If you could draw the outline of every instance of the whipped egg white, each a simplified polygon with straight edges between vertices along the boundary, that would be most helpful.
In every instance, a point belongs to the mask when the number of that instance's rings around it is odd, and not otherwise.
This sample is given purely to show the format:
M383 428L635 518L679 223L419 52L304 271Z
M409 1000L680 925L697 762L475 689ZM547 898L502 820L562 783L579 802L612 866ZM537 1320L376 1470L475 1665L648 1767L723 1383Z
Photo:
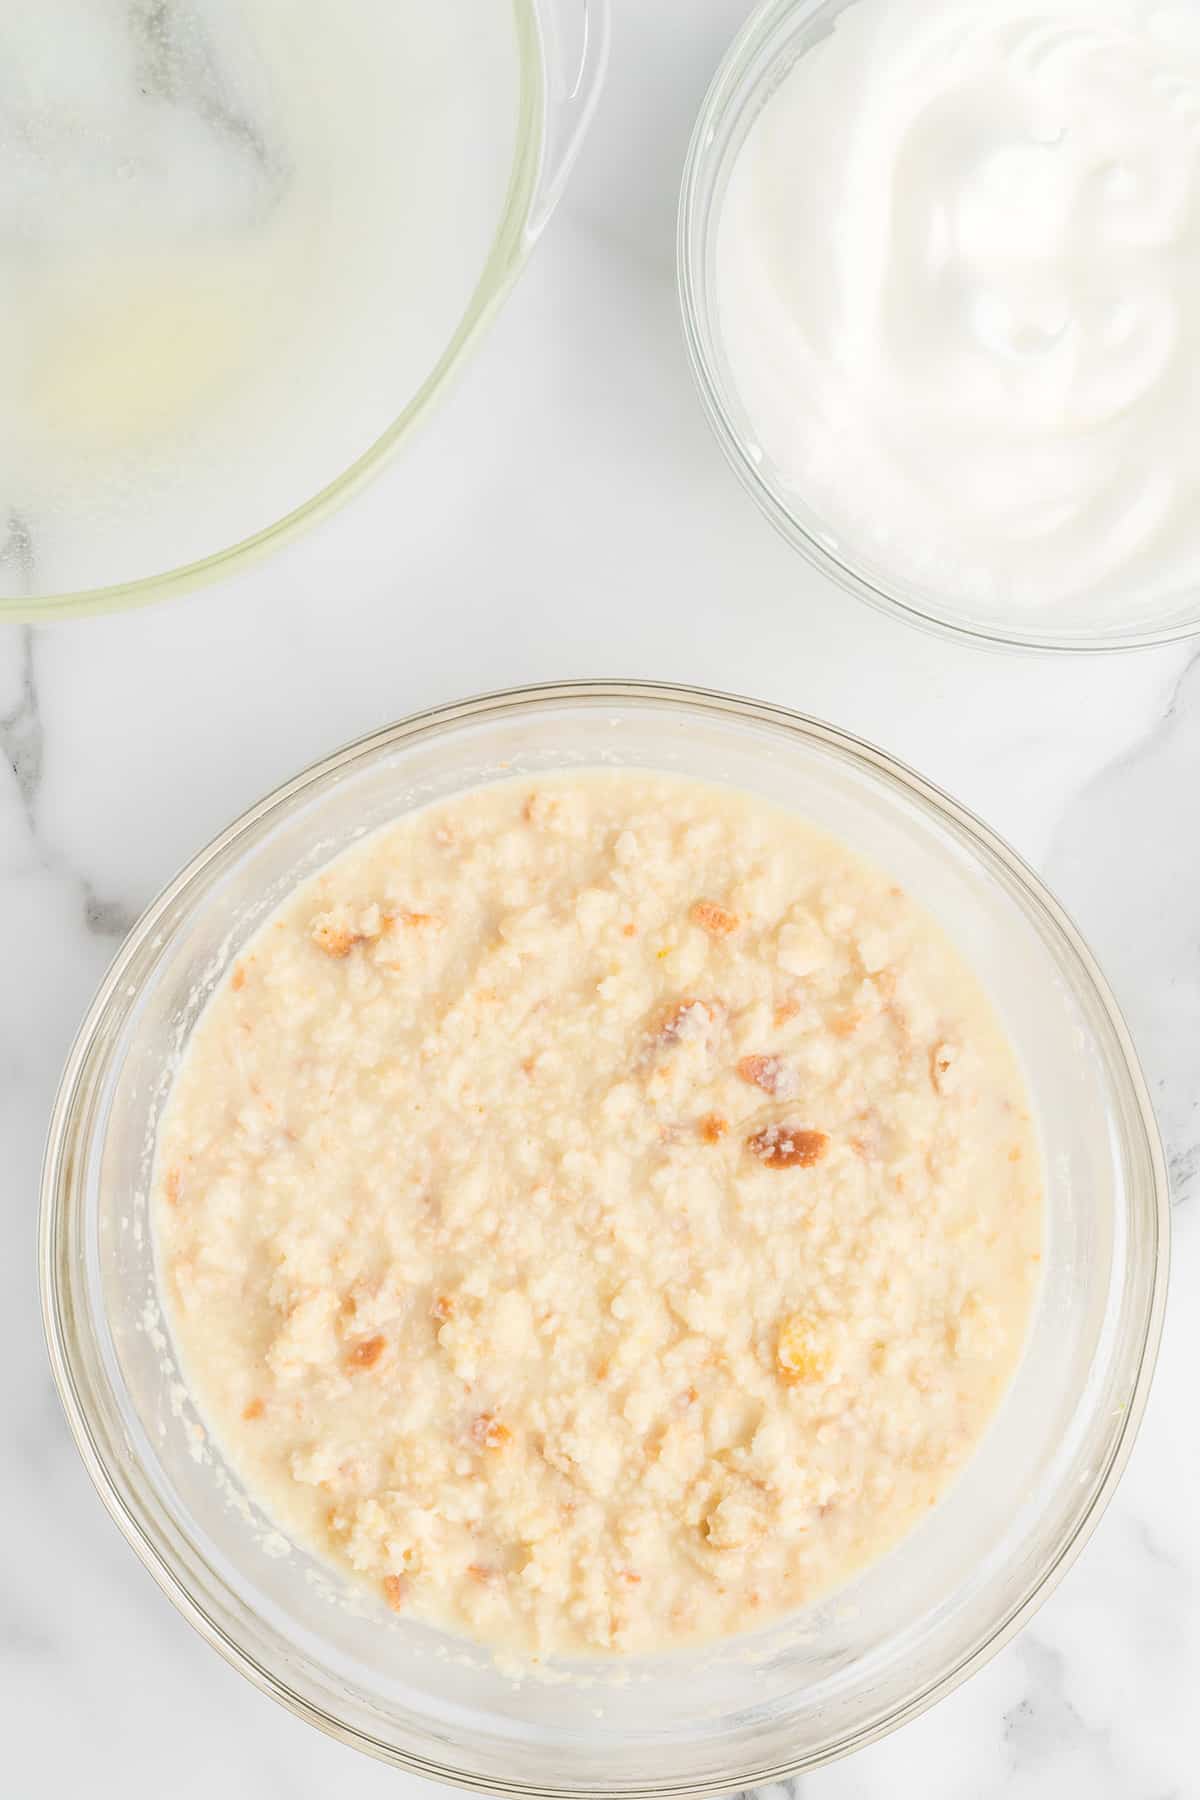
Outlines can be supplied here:
M756 450L834 551L886 581L998 614L1010 608L1079 620L1126 619L1181 597L1200 580L1200 471L1195 428L1200 370L1200 5L1125 0L856 0L793 66L759 112L734 162L717 227L717 292L723 345Z

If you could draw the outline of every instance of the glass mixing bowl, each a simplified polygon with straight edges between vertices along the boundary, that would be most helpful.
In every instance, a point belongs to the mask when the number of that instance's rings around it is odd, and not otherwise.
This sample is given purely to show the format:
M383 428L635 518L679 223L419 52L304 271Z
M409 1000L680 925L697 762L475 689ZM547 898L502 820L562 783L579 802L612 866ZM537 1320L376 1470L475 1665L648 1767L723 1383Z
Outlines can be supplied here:
M187 10L143 22L153 85L138 104L150 110L121 137L127 110L102 29L133 30L100 11L70 60L44 120L32 172L20 159L21 119L10 122L17 168L67 206L79 204L78 182L54 161L83 118L100 134L96 158L123 155L152 200L167 179L179 189L172 210L190 221L178 247L170 237L170 207L141 263L131 260L111 293L111 259L98 255L94 284L74 280L79 321L49 338L52 390L36 448L46 467L35 480L22 444L0 475L0 619L73 615L156 600L235 569L339 503L374 473L431 405L508 292L562 192L599 95L609 49L609 0L500 0L512 13L511 41L475 52L474 0L439 0L441 40L414 52L411 69L390 66L391 45L376 53L360 15L340 15L334 31L345 50L364 131L380 133L370 159L334 169L338 125L320 164L308 145L302 178L289 166L286 128L273 150L253 108L269 119L269 81L256 90L252 34L221 78L246 82L248 98L224 95L204 31L227 31L238 10L193 0ZM222 330L223 307L267 320L268 346L287 342L289 362L258 395L260 368L249 352L217 415L229 448L224 460L189 413L141 447L125 469L120 407L151 420L165 385L209 382L191 368L208 329ZM453 218L453 196L437 191L498 150L479 118L495 60L515 97L504 127L512 164L486 170L489 211ZM263 184L277 154L272 186L241 223L237 262L204 210L218 192L232 208L239 192L222 160L233 146ZM323 242L312 223L287 264L274 265L269 225L289 180L324 209ZM303 325L286 312L269 327L280 296L346 266L351 272ZM441 146L428 167L409 177L386 120L409 116ZM292 31L283 86L321 80L320 62ZM377 261L365 272L353 259L367 227L346 200L363 189ZM31 279L40 266L15 225L7 274ZM53 49L52 21L16 41L29 63ZM51 200L37 216L51 244L72 231ZM74 355L87 371L82 398L58 364ZM13 92L49 108L36 81ZM269 431L271 410L285 408L287 430ZM196 138L206 128L212 140L198 161ZM397 169L404 217L395 213Z
M73 1432L94 1483L121 1530L175 1605L231 1663L295 1712L343 1740L415 1772L510 1795L680 1795L739 1788L789 1775L866 1743L919 1712L990 1656L1045 1597L1093 1529L1126 1460L1146 1399L1164 1305L1168 1244L1167 1179L1145 1087L1125 1028L1086 946L1028 868L964 809L879 751L809 718L722 695L652 685L581 683L502 694L430 711L338 751L253 808L193 861L149 908L118 953L72 1050L55 1107L44 1172L40 1268L51 1362ZM601 766L665 769L750 791L805 814L890 871L931 911L985 977L1025 1067L1047 1168L1045 1277L1016 1381L978 1452L932 1516L883 1560L833 1596L766 1629L713 1647L655 1657L560 1665L556 1682L519 1678L465 1642L394 1616L276 1533L210 1444L178 1377L157 1294L147 1198L156 1119L200 1008L248 937L296 883L361 835L412 807L515 774Z
M753 123L796 61L826 37L847 5L886 5L888 0L764 0L735 38L709 89L695 127L685 165L678 221L678 278L688 355L708 418L728 462L766 516L795 549L844 590L875 607L935 631L993 645L1045 650L1120 650L1169 642L1200 633L1200 598L1194 590L1169 596L1140 611L1132 596L1126 616L1089 614L1086 603L1023 610L936 593L897 576L845 533L835 533L817 509L784 480L760 444L741 398L723 345L716 273L716 253L723 199L737 156Z

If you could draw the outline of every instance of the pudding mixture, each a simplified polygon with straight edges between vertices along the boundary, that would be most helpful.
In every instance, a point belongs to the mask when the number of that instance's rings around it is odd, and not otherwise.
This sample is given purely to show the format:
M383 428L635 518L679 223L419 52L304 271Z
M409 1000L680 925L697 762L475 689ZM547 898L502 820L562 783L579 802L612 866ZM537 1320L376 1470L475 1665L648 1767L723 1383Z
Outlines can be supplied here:
M372 1586L386 1607L526 1652L642 1652L745 1629L813 1599L883 1552L933 1506L977 1444L1018 1360L1038 1275L1042 1176L1022 1078L986 997L943 933L894 884L816 829L749 796L667 776L625 772L504 782L407 816L342 855L300 888L244 949L196 1027L160 1129L154 1201L160 1276L189 1384L228 1460L282 1529Z

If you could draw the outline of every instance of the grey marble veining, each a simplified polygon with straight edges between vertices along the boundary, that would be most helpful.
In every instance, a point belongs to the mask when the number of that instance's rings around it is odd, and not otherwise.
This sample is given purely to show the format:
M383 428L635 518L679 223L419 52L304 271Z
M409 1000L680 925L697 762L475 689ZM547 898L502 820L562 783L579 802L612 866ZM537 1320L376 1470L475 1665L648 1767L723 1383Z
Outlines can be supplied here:
M1114 986L1135 1036L1166 1138L1176 1206L1193 1201L1200 1183L1200 652L1190 654L1169 703L1141 741L1096 774L1065 811L1047 855L1045 872L1074 911Z
M1200 1557L1195 1530L1200 1464L1195 1388L1200 1331L1190 1299L1200 1280L1200 654L1183 650L1086 660L983 655L873 616L819 582L762 523L707 434L687 371L675 311L671 236L680 163L694 111L745 1L617 0L617 50L606 102L562 210L520 286L442 408L378 482L335 519L236 580L152 610L0 634L0 1136L5 1256L0 1257L0 1394L8 1453L0 1560L0 1718L5 1738L2 1799L329 1800L389 1800L422 1787L303 1728L229 1671L168 1606L104 1516L66 1434L41 1352L34 1271L37 1174L46 1119L70 1039L119 936L180 863L264 790L336 744L423 704L510 682L624 672L753 692L825 716L894 750L980 812L1046 874L1091 941L1126 1012L1156 1097L1176 1186L1174 1289L1156 1388L1128 1473L1091 1546L1023 1635L932 1712L854 1758L761 1793L763 1800L1179 1800L1200 1794ZM254 122L196 66L191 98L256 156ZM0 526L0 558L25 573L37 535L16 519Z
M42 770L44 739L38 708L35 663L35 640L32 626L19 627L19 647L15 703L0 718L0 751L10 766L22 807L31 832L34 828L37 798Z
M192 0L133 0L128 9L128 21L136 59L137 82L141 93L190 110L210 129L223 138L257 170L257 215L260 219L276 201L288 178L287 160L269 139L265 125L237 89L235 75L223 60L200 7Z
M5 589L15 594L30 592L34 585L34 547L32 533L28 522L19 514L12 511L4 522L0 539L0 575Z
M139 910L98 894L86 876L76 871L41 828L40 801L45 751L45 735L39 708L37 669L38 634L32 626L21 626L12 633L16 652L9 662L10 705L0 716L0 756L7 765L13 782L12 796L24 828L16 831L13 848L20 860L31 860L48 875L78 891L85 931L102 939L120 940L129 930Z

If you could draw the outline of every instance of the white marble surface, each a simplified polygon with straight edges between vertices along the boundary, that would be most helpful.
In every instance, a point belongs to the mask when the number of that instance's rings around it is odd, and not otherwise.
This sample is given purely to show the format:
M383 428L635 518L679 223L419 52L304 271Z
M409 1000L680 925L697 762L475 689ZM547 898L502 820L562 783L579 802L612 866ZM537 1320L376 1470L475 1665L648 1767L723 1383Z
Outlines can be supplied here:
M896 751L981 812L1044 872L1088 933L1130 1016L1158 1102L1176 1184L1173 1302L1150 1412L1121 1490L1083 1559L1026 1632L955 1696L882 1745L794 1785L807 1800L1177 1800L1200 1792L1199 1421L1194 1394L1200 1330L1192 1298L1200 1283L1200 652L1183 649L1091 660L1031 659L949 645L877 618L823 585L770 532L721 462L693 395L678 329L673 274L673 207L690 118L746 0L618 0L614 63L601 114L560 214L500 320L436 417L364 497L271 562L224 586L138 614L0 634L0 1111L6 1246L0 1276L5 1531L0 1542L0 1793L18 1800L87 1792L91 1800L222 1795L225 1800L368 1800L421 1787L318 1736L250 1689L193 1636L135 1562L95 1500L65 1431L41 1353L33 1261L38 1157L58 1069L88 996L126 927L175 866L260 792L340 741L432 701L535 678L628 673L729 687L821 714Z

